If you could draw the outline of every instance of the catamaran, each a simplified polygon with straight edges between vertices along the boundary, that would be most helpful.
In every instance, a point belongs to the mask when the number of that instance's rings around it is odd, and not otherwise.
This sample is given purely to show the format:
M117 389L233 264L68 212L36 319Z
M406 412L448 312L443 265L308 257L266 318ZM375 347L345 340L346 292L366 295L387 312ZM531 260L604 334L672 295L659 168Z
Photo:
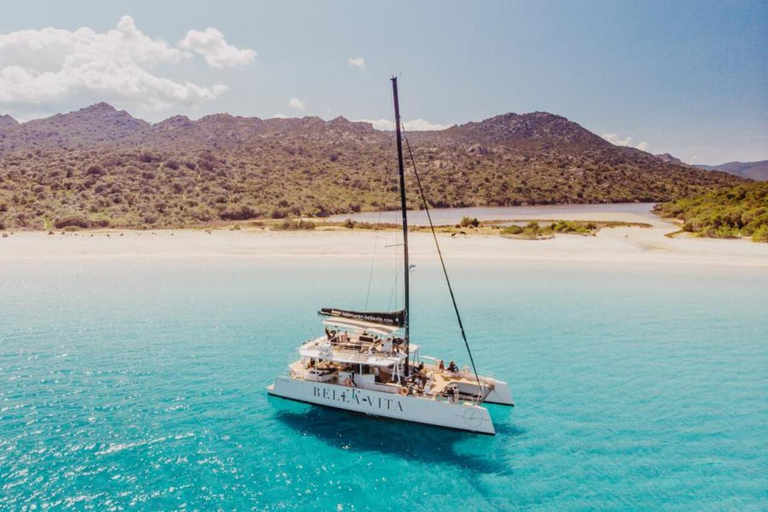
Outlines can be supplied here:
M488 403L514 406L508 383L488 376L479 375L472 356L426 201L425 207L462 336L472 365L460 368L452 361L447 367L443 360L420 355L420 347L410 341L410 309L408 233L404 162L397 82L395 76L391 80L393 91L402 221L404 280L403 309L393 312L372 312L327 308L321 308L319 314L324 317L325 334L302 344L299 349L299 359L290 364L287 374L277 377L267 390L270 395L292 400L383 417L491 435L496 433L488 409L482 406ZM414 160L410 157L422 199L424 195Z

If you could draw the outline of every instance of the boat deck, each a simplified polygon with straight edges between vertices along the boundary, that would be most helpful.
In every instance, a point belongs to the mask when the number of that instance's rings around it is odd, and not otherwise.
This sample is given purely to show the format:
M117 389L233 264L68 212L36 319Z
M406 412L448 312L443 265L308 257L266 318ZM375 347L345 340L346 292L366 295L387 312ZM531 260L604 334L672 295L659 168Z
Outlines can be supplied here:
M435 365L425 365L422 373L423 379L428 385L424 387L416 381L406 385L402 385L392 382L359 381L356 377L354 386L365 389L418 396L429 399L467 400L475 398L477 391L477 380L463 372L451 372L441 369ZM305 367L300 360L290 364L292 378L350 387L351 383L346 381L346 373L341 372L346 382L340 382L340 370L333 363L319 362L312 368ZM452 389L456 384L458 393Z
M477 381L473 379L469 379L458 374L451 373L445 371L441 372L438 370L432 373L432 386L428 395L434 396L445 392L447 387L453 384L465 384L469 386L477 386Z
M330 340L324 336L319 337L304 344L299 350L300 356L314 359L318 361L323 360L333 361L341 363L358 364L377 366L389 366L403 362L406 357L405 352L390 343L387 345L386 340L374 339L370 341L363 336L363 340L358 336L353 335L341 340L334 339ZM411 355L417 353L419 349L418 345L410 344Z

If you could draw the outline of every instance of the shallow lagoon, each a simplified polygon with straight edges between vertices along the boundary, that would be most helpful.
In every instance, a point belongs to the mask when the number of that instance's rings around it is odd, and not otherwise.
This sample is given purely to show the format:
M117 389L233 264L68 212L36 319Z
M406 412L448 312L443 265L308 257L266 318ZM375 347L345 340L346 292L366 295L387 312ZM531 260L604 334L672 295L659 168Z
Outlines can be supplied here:
M357 258L253 258L8 261L0 270L0 508L52 505L76 508L221 508L378 510L403 507L411 509L612 508L765 508L768 504L768 315L768 270L710 266L618 265L464 259L448 263L479 368L509 381L518 404L514 410L490 405L499 435L489 438L370 418L268 398L264 389L294 356L297 344L322 330L315 312L320 306L356 306L365 300L370 260ZM413 339L429 354L466 361L435 260L424 260L413 275ZM392 284L381 275L375 281L371 307L386 307L391 297Z
M566 219L583 220L582 217L588 220L602 220L606 215L620 221L627 216L637 216L635 220L659 223L659 218L651 212L655 203L617 203L611 204L536 205L532 206L495 207L439 208L429 210L434 225L450 225L459 223L464 216L486 221L529 219L553 220ZM343 221L348 218L357 221L373 223L401 223L401 212L397 211L365 212L330 216L328 220ZM428 219L425 210L408 211L408 220L411 225L428 225Z

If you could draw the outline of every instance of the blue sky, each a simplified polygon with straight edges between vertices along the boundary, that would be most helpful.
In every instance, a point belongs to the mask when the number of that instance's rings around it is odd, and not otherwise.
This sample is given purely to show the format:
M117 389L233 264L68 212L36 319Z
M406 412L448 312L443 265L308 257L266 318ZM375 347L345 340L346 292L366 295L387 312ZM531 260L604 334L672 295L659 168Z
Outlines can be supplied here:
M717 164L727 161L768 159L768 2L555 1L541 2L312 2L90 1L70 2L29 0L5 6L0 21L0 112L24 119L75 109L103 99L152 122L180 113L196 118L216 111L258 117L311 115L371 120L391 119L389 76L400 76L403 116L427 127L479 120L505 112L546 111L563 115L598 134L656 153L668 152L688 162ZM122 33L141 39L133 46L113 45L107 34L120 24ZM82 26L91 29L91 34L71 35ZM349 62L362 56L364 67ZM54 33L42 32L47 26L60 30Z

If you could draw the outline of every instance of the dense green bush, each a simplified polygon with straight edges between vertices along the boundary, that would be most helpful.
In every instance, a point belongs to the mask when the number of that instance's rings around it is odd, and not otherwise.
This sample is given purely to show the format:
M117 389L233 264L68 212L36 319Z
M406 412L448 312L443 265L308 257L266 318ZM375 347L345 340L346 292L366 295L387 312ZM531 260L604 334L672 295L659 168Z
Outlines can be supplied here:
M261 216L260 212L251 207L246 205L227 209L221 212L220 218L224 220L249 220Z
M316 228L316 224L311 221L306 221L302 219L296 220L291 219L287 219L272 228L276 230L290 231L309 230L313 230Z
M729 238L750 237L757 242L768 242L768 182L756 182L725 189L719 189L708 193L657 205L656 212L663 217L679 219L683 222L683 230L701 236L716 238Z
M62 229L71 226L85 229L91 226L88 220L81 216L71 216L58 219L54 222L54 226L58 229Z
M523 228L517 225L511 225L501 230L501 234L505 235L509 234L510 235L517 235L522 233L523 232Z

